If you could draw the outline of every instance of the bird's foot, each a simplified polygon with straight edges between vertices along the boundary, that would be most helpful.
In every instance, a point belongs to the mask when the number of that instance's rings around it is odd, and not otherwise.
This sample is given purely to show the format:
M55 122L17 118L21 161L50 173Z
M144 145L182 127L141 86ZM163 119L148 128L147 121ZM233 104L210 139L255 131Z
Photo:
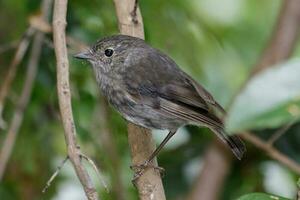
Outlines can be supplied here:
M146 161L142 164L134 165L130 166L130 167L135 173L133 177L132 181L135 185L136 180L142 176L147 168L153 168L153 169L158 171L159 172L161 176L163 176L165 171L164 168L157 166L156 166L150 161Z

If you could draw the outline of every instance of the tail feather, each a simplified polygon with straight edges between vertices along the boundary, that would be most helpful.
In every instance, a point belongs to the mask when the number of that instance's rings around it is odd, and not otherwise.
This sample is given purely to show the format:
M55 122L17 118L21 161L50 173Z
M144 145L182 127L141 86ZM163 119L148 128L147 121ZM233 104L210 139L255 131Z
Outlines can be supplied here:
M235 156L240 160L242 159L243 155L246 151L246 148L242 140L236 135L230 136L225 133L224 129L216 128L211 128L211 129L224 143L228 145Z

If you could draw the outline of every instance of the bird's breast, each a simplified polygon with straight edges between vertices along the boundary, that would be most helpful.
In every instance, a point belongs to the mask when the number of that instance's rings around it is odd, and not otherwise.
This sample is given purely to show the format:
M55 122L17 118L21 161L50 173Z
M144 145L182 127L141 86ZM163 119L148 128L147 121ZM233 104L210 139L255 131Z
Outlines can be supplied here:
M135 105L135 103L128 93L122 86L118 80L119 79L113 79L105 77L102 77L100 82L99 80L98 84L99 86L103 95L107 98L110 104L116 109L123 114L129 109Z

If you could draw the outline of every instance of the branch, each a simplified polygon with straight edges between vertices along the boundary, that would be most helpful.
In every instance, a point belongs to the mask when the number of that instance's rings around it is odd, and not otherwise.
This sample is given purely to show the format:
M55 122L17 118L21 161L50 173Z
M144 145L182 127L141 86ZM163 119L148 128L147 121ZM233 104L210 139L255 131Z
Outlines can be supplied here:
M152 153L155 149L155 145L152 136L151 132L148 130L129 123L128 126L128 138L131 151L132 163L133 165L137 165L143 163ZM114 0L119 27L120 33L142 38L144 38L144 33L142 19L140 11L137 6L136 15L137 13L137 23L133 23L131 13L135 6L135 0ZM148 168L143 175L136 181L136 185L139 192L140 200L147 200L151 199L162 200L166 199L165 197L164 190L161 179L160 174L156 172L153 168ZM154 162L156 166L157 165L156 158Z
M279 129L274 133L272 135L268 140L267 143L270 147L271 146L284 134L293 126L291 125L294 125L297 120L296 119L291 121L290 122L281 128Z
M7 97L8 93L10 90L12 82L16 74L17 68L17 67L23 59L25 54L27 51L30 41L31 37L36 31L37 30L44 33L48 33L51 31L51 27L48 22L47 18L48 16L48 12L47 14L46 12L47 16L45 16L43 11L42 10L41 14L31 16L29 20L30 25L28 29L27 29L22 37L21 41L19 43L13 59L10 65L0 90L0 128L5 129L5 122L2 117L3 109L4 109L5 99ZM12 42L11 44L5 45L0 48L0 53L1 53L15 46L17 42Z
M55 0L54 8L53 21L53 30L54 44L57 63L57 81L59 105L64 128L65 137L68 153L69 158L72 163L76 173L82 185L86 195L89 200L97 200L98 196L95 188L92 182L90 177L81 162L81 154L77 144L76 143L76 133L72 110L71 105L71 95L69 81L69 64L66 43L66 37L65 32L66 24L67 0Z
M300 27L300 5L299 0L288 0L282 2L283 4L274 30L268 45L267 46L256 66L252 71L252 75L256 74L269 67L288 58L292 53L297 43L296 41L298 40Z
M17 47L19 42L17 41L13 41L7 44L4 44L0 46L0 54L4 53L5 52L11 50L9 49L13 49Z
M284 165L290 169L298 174L300 174L300 165L285 155L280 152L276 149L269 145L253 134L249 132L245 132L240 135L243 139L244 139L250 142L256 146L258 148L266 152L269 156L275 160L276 160Z
M47 182L45 187L44 187L42 191L44 194L47 190L51 185L51 184L59 173L67 161L68 161L69 157L67 156L57 168L56 170Z
M97 166L93 160L89 157L86 155L82 153L81 154L80 156L86 160L93 168L97 175L100 181L104 187L107 193L109 193L109 189L105 181L104 180L104 179Z
M27 69L26 76L24 84L21 95L17 104L7 135L5 139L1 150L0 159L1 160L0 165L0 180L2 179L7 163L12 151L18 132L23 120L24 112L30 99L30 98L36 75L42 49L42 46L44 38L44 34L40 32L37 32L34 37L30 56ZM43 17L46 19L50 11L51 0L44 0L42 3L42 9ZM27 39L22 45L24 46L16 53L16 60L14 59L15 62L19 62L21 58L24 54L29 42ZM16 64L12 65L16 67Z
M9 67L4 80L2 83L0 90L0 129L5 129L6 125L3 119L2 115L6 98L11 88L11 86L12 82L15 77L17 69L17 67L21 62L22 61L27 50L29 45L31 36L35 33L35 29L31 27L29 27L24 34L20 42L19 43L13 59Z
M219 199L219 195L223 187L223 182L224 184L225 179L228 174L231 167L232 157L233 159L231 152L226 148L224 148L224 144L218 140L214 140L214 141L210 146L207 151L204 158L204 165L199 176L196 181L189 195L188 196L187 200L208 200Z

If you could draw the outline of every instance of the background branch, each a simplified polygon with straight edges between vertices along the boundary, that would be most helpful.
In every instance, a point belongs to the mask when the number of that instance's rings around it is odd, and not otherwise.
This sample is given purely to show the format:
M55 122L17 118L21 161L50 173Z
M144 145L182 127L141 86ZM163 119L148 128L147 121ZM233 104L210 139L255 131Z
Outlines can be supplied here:
M289 1L284 1L274 30L271 37L270 41L258 62L257 63L252 72L250 78L254 75L271 66L288 58L294 50L299 35L300 19L300 4L298 0L287 0ZM216 194L220 194L223 181L227 175L221 167L216 167L208 162L213 159L219 166L230 166L233 160L227 156L225 148L223 145L223 151L219 151L217 146L215 145L216 141L214 141L208 150L205 155L205 164L198 178L195 183L195 185L188 196L191 199L199 199L203 196L205 196L207 200L215 200L219 198ZM296 172L299 173L299 164L289 158L256 136L249 132L245 135L241 134L244 140L254 144L254 145L267 153L274 159ZM203 184L208 180L207 177L210 177L211 182L214 181L212 189L208 190L203 190ZM226 171L230 169L230 167L226 167ZM219 157L215 152L219 152Z
M17 41L13 41L7 44L2 44L0 47L0 54L4 53L4 52L8 51L17 47L19 42Z
M252 76L260 72L266 68L269 67L286 59L291 55L294 49L297 44L298 36L299 38L300 22L300 5L299 0L289 0L285 1L282 1L282 5L280 13L278 17L277 22L270 40L257 64L252 72Z
M120 32L123 34L129 35L137 37L144 39L144 35L143 24L141 14L135 0L114 0L119 27ZM131 151L132 163L133 165L142 164L152 153L155 149L155 145L152 136L151 132L148 130L129 123L128 126L128 139ZM152 168L148 168L143 175L136 181L136 185L139 192L139 196L141 200L149 200L151 199L162 200L166 199L165 196L160 174ZM132 11L135 10L135 6L137 7L136 12L136 22L133 22ZM156 158L154 162L156 166L157 164Z
M17 67L21 62L23 60L24 56L27 51L30 42L31 36L35 33L35 29L31 27L29 27L25 32L20 42L19 43L16 51L12 61L9 66L7 72L3 81L1 85L0 92L0 129L5 129L6 126L2 116L4 108L5 100L11 88L12 81L14 80L16 74L17 68Z
M245 132L241 134L241 136L242 138L253 144L258 148L266 152L269 156L275 160L279 161L279 162L293 171L300 175L300 165L285 155L280 152L276 149L269 145L258 137L253 134L249 132Z
M204 157L204 165L202 171L194 184L192 189L187 199L188 200L203 200L218 199L224 184L225 179L229 172L231 167L231 163L233 158L230 151L226 148L224 148L224 144L218 140L214 140L213 142L207 150Z
M1 150L0 157L1 162L0 163L0 180L2 179L8 160L10 156L16 140L18 132L23 120L24 112L30 99L33 86L36 75L41 53L43 42L44 37L44 33L38 31L33 38L33 43L28 64L27 69L25 80L21 95L19 99L9 128ZM9 70L12 74L11 74L6 86L3 86L3 88L7 93L10 86L12 80L15 75L17 65L22 59L28 46L29 41L28 37L26 40L22 40L16 54L14 60L13 58L12 66L15 70ZM42 5L42 16L45 20L48 17L50 10L52 0L43 0ZM31 28L29 28L28 32L32 32ZM5 92L1 93L5 95Z
M298 0L290 0L288 1L283 1L282 7L274 30L270 41L257 64L254 68L249 80L255 75L260 72L267 68L272 66L289 58L296 46L296 42L299 38L300 23L300 4ZM283 154L273 147L267 142L254 135L252 132L247 132L246 134L242 133L241 136L247 141L254 144L254 145L267 153L272 158L283 164L287 167L299 174L300 165ZM291 126L294 122L291 122L287 127Z
M291 121L287 124L281 128L277 130L277 131L273 133L271 137L268 139L267 143L270 147L271 146L282 136L296 123L296 120L292 120L294 121Z
M95 188L87 172L81 162L81 155L80 150L76 142L76 133L72 110L71 105L71 95L69 81L69 64L66 43L66 37L65 32L66 24L67 0L55 0L54 8L53 21L53 34L55 51L57 63L57 84L59 104L62 119L63 123L64 131L68 153L69 158L72 163L76 173L82 185L86 195L89 200L97 200L98 196Z

